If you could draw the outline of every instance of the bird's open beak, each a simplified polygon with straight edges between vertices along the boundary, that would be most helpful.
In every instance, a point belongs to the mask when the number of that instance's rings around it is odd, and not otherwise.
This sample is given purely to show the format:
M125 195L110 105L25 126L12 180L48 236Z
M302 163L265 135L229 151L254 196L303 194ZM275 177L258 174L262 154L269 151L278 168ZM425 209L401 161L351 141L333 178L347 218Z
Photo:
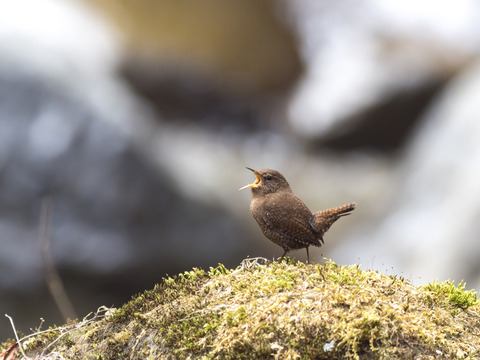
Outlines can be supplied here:
M248 188L255 188L259 186L261 182L261 178L257 172L253 169L247 167L247 169L251 171L255 174L256 178L254 183L246 185L238 190L242 190Z

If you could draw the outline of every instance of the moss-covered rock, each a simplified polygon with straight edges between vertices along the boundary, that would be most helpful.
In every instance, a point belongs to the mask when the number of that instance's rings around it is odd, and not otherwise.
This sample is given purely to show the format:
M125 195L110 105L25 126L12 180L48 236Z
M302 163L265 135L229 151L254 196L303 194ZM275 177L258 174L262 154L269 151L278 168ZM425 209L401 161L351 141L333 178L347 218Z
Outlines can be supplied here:
M267 264L263 259L245 260L238 269L230 270L221 265L208 271L194 269L172 278L166 278L153 289L137 296L119 309L103 309L94 316L54 330L31 336L21 342L28 356L44 355L61 356L67 359L275 359L480 359L480 305L475 292L465 291L463 282L456 287L452 282L434 283L418 288L400 277L383 275L374 271L362 271L359 266L340 266L328 260L324 265L287 262Z

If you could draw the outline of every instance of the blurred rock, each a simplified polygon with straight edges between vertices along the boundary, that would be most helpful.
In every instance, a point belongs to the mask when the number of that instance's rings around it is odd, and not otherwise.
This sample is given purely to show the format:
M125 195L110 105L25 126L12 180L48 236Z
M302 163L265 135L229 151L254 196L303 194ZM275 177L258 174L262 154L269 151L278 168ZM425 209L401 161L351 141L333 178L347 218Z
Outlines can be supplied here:
M301 65L292 34L279 17L274 2L260 2L253 0L238 2L227 2L220 0L199 1L194 3L187 1L145 1L141 3L126 1L106 1L98 2L86 1L92 8L100 10L122 36L125 44L125 55L120 69L121 73L139 95L146 99L166 121L204 127L222 136L228 136L268 130L281 131L285 128L284 103L288 91L301 72Z
M405 151L405 156L395 171L396 180L390 184L394 196L387 196L386 201L380 201L366 226L350 237L335 250L335 256L341 263L361 261L379 269L401 273L406 277L412 277L417 282L424 283L435 279L444 280L451 279L457 282L464 279L470 288L480 289L480 249L478 245L480 230L478 219L480 212L480 148L478 140L480 125L478 118L478 97L480 93L480 62L458 75L450 84L425 115L421 125Z
M304 0L286 3L292 14L291 22L298 35L301 52L306 66L306 70L289 104L290 125L299 135L324 147L347 150L358 149L389 151L402 149L420 115L427 107L432 98L441 91L443 84L479 52L480 36L478 31L479 5L474 1L448 1L441 4L428 2L420 4L414 1L396 1L387 3L380 1L326 1Z
M148 0L140 2L120 0L106 0L101 2L93 1L85 2L101 12L122 33L126 40L126 50L129 61L140 61L140 65L152 64L154 70L161 68L170 76L180 73L179 78L186 74L205 80L207 87L214 85L221 89L242 94L253 94L257 96L287 90L302 70L293 35L279 19L274 1L264 1L246 0L239 2L227 2L220 0L208 0L192 2L183 0L163 1ZM198 91L197 96L205 95Z
M216 201L202 201L182 192L170 170L187 180L187 187L197 187L194 172L178 163L174 169L161 168L162 161L176 157L166 147L163 155L158 153L154 142L163 138L171 138L172 132L160 126L152 111L142 103L115 72L120 50L112 33L77 3L46 0L42 21L29 23L30 33L23 26L18 30L5 21L0 30L0 108L0 242L0 287L5 295L0 301L1 310L15 317L19 329L37 325L41 316L48 317L48 324L58 319L46 291L37 241L39 225L40 202L47 197L54 201L51 236L53 256L70 294L79 314L85 314L103 304L120 304L135 292L152 286L166 273L175 273L194 266L206 267L222 262L233 266L248 254L247 233L235 218ZM43 26L46 16L66 15L60 24L49 24L58 38L49 47L34 26ZM5 2L2 15L20 11L13 2ZM84 25L90 32L88 38L80 31ZM37 312L24 311L24 307L37 307ZM13 335L4 326L4 337ZM32 315L28 320L21 319L22 314Z
M154 59L147 60L131 58L122 64L120 71L122 75L133 89L153 107L162 117L164 121L186 126L199 126L207 128L211 131L220 134L247 134L256 131L267 131L272 125L268 119L271 105L266 107L264 98L259 98L229 89L217 80L190 70L173 68Z

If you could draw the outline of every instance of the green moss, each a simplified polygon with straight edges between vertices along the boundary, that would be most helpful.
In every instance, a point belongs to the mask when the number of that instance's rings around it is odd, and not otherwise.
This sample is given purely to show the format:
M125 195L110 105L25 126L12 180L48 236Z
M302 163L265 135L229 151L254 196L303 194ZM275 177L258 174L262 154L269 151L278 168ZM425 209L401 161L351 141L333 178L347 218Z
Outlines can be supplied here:
M442 283L435 281L431 282L423 288L430 292L425 295L425 302L431 305L449 303L452 308L452 314L457 314L460 310L465 310L471 307L479 304L477 293L473 290L466 291L465 288L466 285L462 280L456 288L453 281L449 280Z
M37 355L57 337L64 336L50 348L66 358L106 359L185 359L190 358L213 359L266 359L281 358L304 359L390 359L437 358L440 354L448 358L480 358L480 306L474 291L464 291L465 283L454 286L452 282L430 284L424 287L415 287L404 279L380 274L374 271L362 271L359 266L340 266L329 260L324 264L295 263L292 259L266 264L262 259L248 259L235 269L227 269L221 264L206 271L196 268L173 277L167 277L153 289L138 295L119 309L111 309L88 321L79 322L63 329L32 337L24 344L31 355Z

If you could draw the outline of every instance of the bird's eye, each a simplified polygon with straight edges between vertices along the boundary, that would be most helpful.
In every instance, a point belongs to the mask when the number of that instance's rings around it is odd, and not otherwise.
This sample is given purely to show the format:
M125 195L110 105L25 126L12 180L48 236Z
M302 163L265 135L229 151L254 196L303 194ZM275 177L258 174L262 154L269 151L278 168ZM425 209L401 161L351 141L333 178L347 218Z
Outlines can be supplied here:
M272 176L271 175L267 175L269 176L266 176L266 180L272 180Z

